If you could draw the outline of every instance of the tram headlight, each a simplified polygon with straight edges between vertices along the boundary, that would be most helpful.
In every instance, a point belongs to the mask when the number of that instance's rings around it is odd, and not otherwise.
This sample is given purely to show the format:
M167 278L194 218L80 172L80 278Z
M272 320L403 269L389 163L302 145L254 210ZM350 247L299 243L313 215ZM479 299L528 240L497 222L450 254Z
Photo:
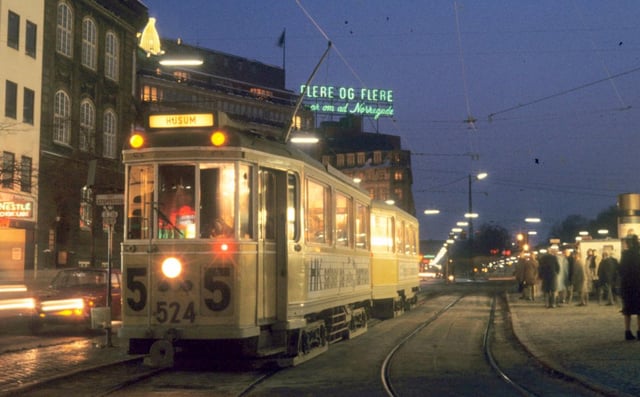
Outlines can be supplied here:
M177 277L181 274L182 270L182 264L180 260L174 257L170 257L165 259L162 263L162 271L163 275L167 277L172 279Z
M134 149L138 149L144 145L145 140L143 135L139 133L135 133L130 136L129 141L130 146Z
M217 147L222 146L226 143L227 139L226 135L224 132L220 131L214 131L211 135L210 140L213 145Z

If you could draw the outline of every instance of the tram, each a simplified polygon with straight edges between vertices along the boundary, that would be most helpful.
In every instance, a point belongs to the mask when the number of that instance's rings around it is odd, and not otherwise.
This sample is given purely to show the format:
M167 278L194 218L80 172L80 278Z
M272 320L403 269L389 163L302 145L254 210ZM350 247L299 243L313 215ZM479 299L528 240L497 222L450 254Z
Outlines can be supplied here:
M171 365L177 350L192 350L213 358L232 357L275 357L280 365L295 365L326 351L330 343L354 337L366 331L369 317L381 313L384 318L409 308L416 302L418 288L417 219L393 206L372 202L367 193L338 170L315 161L294 146L256 132L255 127L221 112L190 114L151 114L144 130L133 132L122 157L125 165L125 236L121 252L123 277L121 337L128 339L130 354L147 354L151 365ZM370 222L385 218L389 227L372 233ZM372 251L381 241L387 252ZM401 246L402 254L394 258L394 246Z

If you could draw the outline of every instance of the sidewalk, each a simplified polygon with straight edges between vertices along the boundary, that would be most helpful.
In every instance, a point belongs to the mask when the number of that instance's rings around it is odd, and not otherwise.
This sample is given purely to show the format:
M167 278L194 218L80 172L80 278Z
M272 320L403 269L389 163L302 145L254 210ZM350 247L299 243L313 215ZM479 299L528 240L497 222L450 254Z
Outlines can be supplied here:
M609 395L623 395L636 396L640 395L640 341L625 341L623 318L619 305L609 306L592 301L586 306L576 306L575 302L571 304L563 304L551 309L545 308L541 296L535 301L519 300L520 293L508 293L514 331L517 337L530 352L548 367L556 370ZM635 335L636 320L632 317L632 329ZM621 389L624 393L616 392Z

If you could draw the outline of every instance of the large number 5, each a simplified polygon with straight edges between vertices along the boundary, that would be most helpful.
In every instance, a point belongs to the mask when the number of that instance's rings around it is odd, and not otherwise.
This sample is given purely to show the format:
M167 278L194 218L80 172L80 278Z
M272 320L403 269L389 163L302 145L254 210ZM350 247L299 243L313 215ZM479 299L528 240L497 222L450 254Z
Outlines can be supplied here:
M146 278L147 272L146 268L127 268L126 273L127 289L132 292L133 296L137 291L139 298L137 301L130 297L127 298L127 303L130 308L135 311L140 311L144 309L146 305L147 297L147 293L145 284L141 281L135 279L138 278Z

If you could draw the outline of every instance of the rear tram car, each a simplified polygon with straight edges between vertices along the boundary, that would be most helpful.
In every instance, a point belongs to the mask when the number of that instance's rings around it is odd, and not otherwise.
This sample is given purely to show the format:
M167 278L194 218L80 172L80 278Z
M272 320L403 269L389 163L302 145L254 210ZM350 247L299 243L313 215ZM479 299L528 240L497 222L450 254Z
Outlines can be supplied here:
M171 365L176 350L197 351L212 357L275 357L281 365L294 365L325 351L331 342L351 338L365 331L370 313L402 311L415 301L418 285L416 248L418 232L417 220L396 208L375 203L345 175L330 166L324 166L290 144L265 137L223 113L187 115L150 115L147 129L133 133L123 156L126 169L125 234L122 250L123 283L121 336L129 340L129 353L148 354L152 365ZM371 223L372 212L406 225L385 237L372 237ZM382 242L387 252L372 254L372 238ZM401 258L394 258L392 246L403 246ZM385 310L376 310L377 305L385 306Z

